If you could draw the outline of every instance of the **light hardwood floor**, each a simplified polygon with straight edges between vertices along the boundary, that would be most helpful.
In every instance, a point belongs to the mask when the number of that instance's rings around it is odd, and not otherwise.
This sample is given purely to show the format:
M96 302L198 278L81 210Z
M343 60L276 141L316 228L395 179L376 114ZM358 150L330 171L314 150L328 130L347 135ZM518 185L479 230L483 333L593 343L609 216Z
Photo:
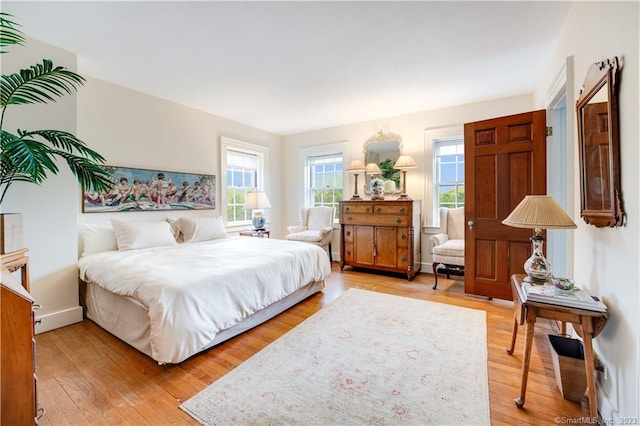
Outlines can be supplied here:
M579 418L589 416L586 404L563 400L556 386L550 355L547 334L555 332L555 326L543 319L536 326L525 409L516 409L513 400L519 394L520 372L523 348L523 330L519 334L515 353L511 357L504 351L510 340L513 303L464 295L462 282L441 278L437 291L432 290L433 276L422 272L411 282L402 277L347 270L343 271L335 264L324 291L311 297L270 321L208 351L197 355L178 365L159 366L151 359L104 331L89 320L66 327L37 335L37 367L39 404L47 410L39 424L65 425L134 424L138 425L197 424L192 418L179 409L178 405L213 382L352 287L483 310L487 311L489 393L492 425L532 424L557 424L556 418ZM465 324L451 324L452 333Z

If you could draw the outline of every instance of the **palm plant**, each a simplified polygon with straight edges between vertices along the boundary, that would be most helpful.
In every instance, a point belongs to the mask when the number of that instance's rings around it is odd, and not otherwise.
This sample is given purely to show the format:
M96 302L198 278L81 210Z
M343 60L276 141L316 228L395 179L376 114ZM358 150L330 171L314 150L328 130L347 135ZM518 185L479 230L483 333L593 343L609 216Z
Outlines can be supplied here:
M114 186L108 174L100 165L106 161L100 154L90 148L82 141L69 132L54 130L16 130L15 134L3 129L5 112L10 105L20 105L55 102L57 98L73 93L86 81L83 77L61 66L54 67L51 60L45 59L41 62L17 73L2 76L0 86L0 206L8 189L15 182L20 181L39 184L46 180L48 173L58 174L59 169L56 163L57 159L63 159L84 189L96 191L108 191ZM9 14L0 12L0 54L9 53L5 48L12 45L24 45L25 37Z

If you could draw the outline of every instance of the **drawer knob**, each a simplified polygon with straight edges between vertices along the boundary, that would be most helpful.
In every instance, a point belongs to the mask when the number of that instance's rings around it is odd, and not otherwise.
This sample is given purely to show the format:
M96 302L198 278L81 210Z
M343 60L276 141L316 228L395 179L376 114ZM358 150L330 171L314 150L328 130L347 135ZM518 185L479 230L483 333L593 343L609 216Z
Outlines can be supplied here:
M405 256L403 256L402 255L401 260L403 263L407 261L405 260L407 260Z
M366 207L366 212L370 212L371 211L370 207Z
M344 210L348 212L349 210L350 212L350 208L349 207L345 207L345 209Z
M406 239L406 235L405 234L401 234L401 239L404 240Z
M397 224L400 224L401 223L401 219L399 218L397 218L396 221Z
M405 209L403 206L400 210L401 213L405 213Z
M376 210L377 213L380 213L381 212L381 208L379 206Z
M348 221L352 221L352 217L350 215L347 219Z
M351 236L351 232L349 231L347 231L346 234L347 236Z

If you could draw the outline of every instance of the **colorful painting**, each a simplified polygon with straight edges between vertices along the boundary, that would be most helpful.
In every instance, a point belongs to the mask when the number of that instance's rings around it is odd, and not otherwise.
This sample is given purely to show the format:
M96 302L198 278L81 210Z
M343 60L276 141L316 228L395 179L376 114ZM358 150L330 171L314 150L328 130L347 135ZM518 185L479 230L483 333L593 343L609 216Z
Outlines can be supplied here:
M142 211L215 209L215 175L204 175L188 173L109 166L102 167L110 173L115 185L109 193L83 192L83 213L106 212L121 212Z

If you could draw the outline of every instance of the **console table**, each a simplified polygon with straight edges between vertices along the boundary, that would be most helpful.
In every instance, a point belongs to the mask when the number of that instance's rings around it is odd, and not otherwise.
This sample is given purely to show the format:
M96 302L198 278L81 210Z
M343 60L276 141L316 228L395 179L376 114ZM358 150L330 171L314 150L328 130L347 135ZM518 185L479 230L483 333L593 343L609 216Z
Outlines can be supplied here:
M604 326L608 317L607 313L536 302L528 301L522 287L523 274L516 274L511 277L514 305L514 317L511 344L507 351L509 355L513 354L519 325L525 324L525 333L526 333L522 366L520 396L514 400L517 407L520 408L524 407L534 328L537 318L545 318L563 322L564 329L564 323L568 322L573 324L576 331L583 339L585 360L585 366L590 417L597 418L597 406L595 385L594 362L592 339L597 336Z

